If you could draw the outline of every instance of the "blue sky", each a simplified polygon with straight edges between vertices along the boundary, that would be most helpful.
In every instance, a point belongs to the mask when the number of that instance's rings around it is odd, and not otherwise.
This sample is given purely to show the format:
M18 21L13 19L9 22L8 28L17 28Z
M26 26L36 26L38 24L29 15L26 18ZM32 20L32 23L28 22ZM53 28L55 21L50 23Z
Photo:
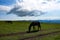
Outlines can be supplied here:
M39 0L37 1L37 0L23 0L22 2L21 0L14 0L12 1L12 0L0 0L0 20L60 20L60 1L59 0L50 0L49 2L48 0ZM15 9L15 10L13 10L16 7L17 8L19 7L19 9ZM11 10L13 10L12 12ZM41 13L41 11L43 12ZM7 14L8 12L9 14ZM20 1L21 1L21 2ZM20 7L21 7L21 8ZM37 10L37 11L36 11ZM43 14L42 13L43 13ZM42 14L42 15L41 15ZM25 15L25 16L24 15ZM32 15L32 16L31 16Z
M15 3L17 2L14 0L0 0L0 5L11 5Z

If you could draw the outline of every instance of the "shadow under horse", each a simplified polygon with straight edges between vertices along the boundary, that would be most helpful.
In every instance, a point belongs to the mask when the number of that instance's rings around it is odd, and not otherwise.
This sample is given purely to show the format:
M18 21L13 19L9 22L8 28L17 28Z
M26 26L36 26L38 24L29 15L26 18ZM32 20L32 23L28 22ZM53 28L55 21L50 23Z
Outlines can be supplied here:
M36 32L40 30L41 30L41 26L40 22L33 21L35 22L31 22L31 24L30 24L28 29L28 33L32 32ZM35 26L39 27L38 28L38 30L35 30ZM31 31L31 27L33 27L33 31Z

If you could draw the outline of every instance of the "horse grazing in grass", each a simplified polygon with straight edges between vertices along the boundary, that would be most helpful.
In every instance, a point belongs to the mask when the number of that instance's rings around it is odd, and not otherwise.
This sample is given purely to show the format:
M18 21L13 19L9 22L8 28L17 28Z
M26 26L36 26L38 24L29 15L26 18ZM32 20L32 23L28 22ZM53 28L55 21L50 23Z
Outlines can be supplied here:
M35 31L35 26L38 26L38 32L40 28L41 31L41 27L40 22L33 22L29 25L28 32L32 31L31 30L31 27L33 27L33 31Z
M12 21L6 21L4 22L12 24Z

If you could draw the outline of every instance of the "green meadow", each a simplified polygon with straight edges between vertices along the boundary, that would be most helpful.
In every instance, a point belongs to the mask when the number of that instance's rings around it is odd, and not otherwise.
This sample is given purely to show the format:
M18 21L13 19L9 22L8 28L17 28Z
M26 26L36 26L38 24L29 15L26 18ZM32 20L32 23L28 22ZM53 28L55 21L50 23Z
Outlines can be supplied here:
M11 24L10 23L7 23L5 21L0 21L0 35L3 35L3 34L11 34L11 33L16 33L15 35L13 34L9 36L2 36L0 37L0 40L21 40L25 38L31 37L29 39L25 39L25 40L29 40L30 39L30 40L60 40L60 32L57 32L57 31L60 31L60 24L57 23L41 23L41 31L38 32L34 32L34 33L25 33L26 31L28 31L28 28L31 22L28 22L28 21L13 21L13 23ZM37 31L37 27L35 27ZM32 32L33 28L31 29ZM55 33L52 33L52 32L55 32ZM48 34L48 33L51 33L51 34ZM21 34L19 34L20 32ZM45 36L44 34L46 34ZM40 36L38 36L39 34ZM43 36L41 36L42 34ZM35 37L35 36L37 36ZM22 32L22 33L21 33ZM25 34L24 33L25 33Z

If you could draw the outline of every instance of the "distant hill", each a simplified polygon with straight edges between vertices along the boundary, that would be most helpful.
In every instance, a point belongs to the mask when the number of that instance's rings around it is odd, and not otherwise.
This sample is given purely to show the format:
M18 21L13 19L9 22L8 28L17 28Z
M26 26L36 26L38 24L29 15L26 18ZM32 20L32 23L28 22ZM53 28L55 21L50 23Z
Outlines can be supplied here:
M51 23L60 23L60 20L37 20L40 22Z

